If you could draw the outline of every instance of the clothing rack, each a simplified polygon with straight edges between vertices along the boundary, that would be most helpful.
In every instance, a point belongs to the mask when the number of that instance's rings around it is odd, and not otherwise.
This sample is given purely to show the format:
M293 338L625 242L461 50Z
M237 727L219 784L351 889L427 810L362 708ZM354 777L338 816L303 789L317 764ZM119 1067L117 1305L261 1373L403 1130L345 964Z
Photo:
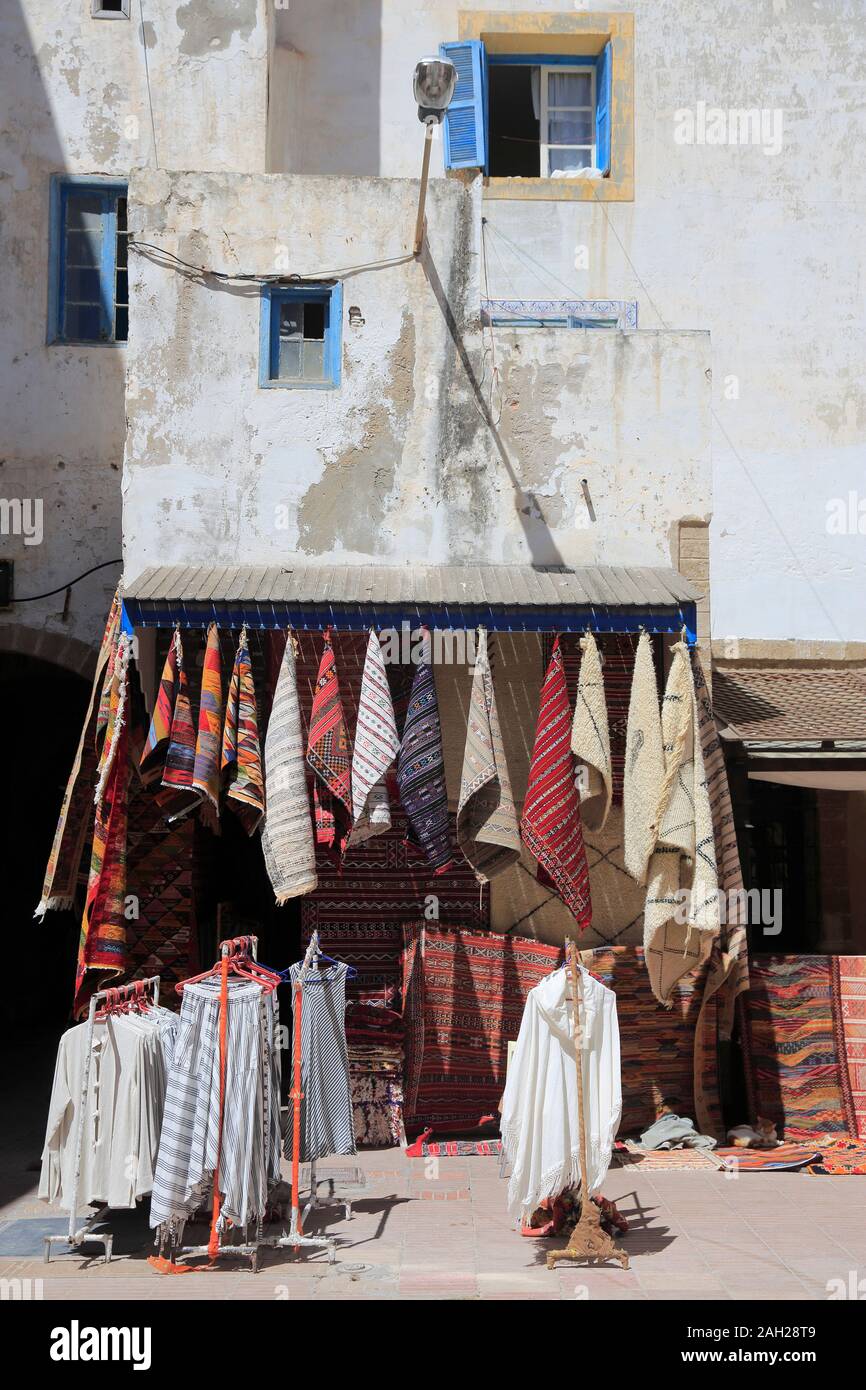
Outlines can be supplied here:
M84 1132L85 1111L90 1078L94 1027L98 1005L105 1000L111 1010L122 1008L125 1004L143 1000L149 990L153 993L151 1003L155 1007L159 1000L160 975L95 992L90 999L86 1025L87 1031L79 1108L76 1123L75 1167L70 1209L68 1235L48 1235L44 1237L44 1263L50 1263L51 1244L61 1244L77 1250L87 1241L101 1242L104 1249L103 1262L107 1263L111 1260L113 1247L113 1234L109 1232L97 1232L92 1229L104 1216L109 1209L106 1204L89 1215L81 1226L77 1226L77 1211Z
M591 1263L602 1263L609 1259L618 1260L624 1270L629 1268L629 1255L617 1246L601 1224L601 1213L587 1189L588 1159L584 1104L582 1047L583 1025L583 982L575 943L570 938L566 942L566 960L574 1022L573 1033L577 1086L578 1129L581 1178L580 1215L565 1249L548 1252L547 1267L552 1270L561 1260L585 1260Z
M251 1273L257 1272L259 1251L272 1243L263 1237L263 1217L261 1213L257 1220L255 1238L251 1241L223 1245L221 1239L216 1257L231 1257L250 1258ZM245 935L223 941L220 946L220 962L236 956L247 956L257 960L258 938L254 935ZM168 1249L168 1257L174 1264L179 1256L186 1257L212 1253L208 1244L188 1246L176 1243L172 1235L166 1233L159 1242L159 1254L162 1258Z

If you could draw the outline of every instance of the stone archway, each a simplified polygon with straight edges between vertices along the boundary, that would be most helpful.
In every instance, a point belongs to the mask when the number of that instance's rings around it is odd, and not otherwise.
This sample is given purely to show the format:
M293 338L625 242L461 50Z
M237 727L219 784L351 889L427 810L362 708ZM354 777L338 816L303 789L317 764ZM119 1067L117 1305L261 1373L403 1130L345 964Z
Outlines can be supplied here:
M32 657L73 674L92 680L98 651L98 643L93 645L71 636L44 628L36 628L13 622L0 624L0 655L5 654Z

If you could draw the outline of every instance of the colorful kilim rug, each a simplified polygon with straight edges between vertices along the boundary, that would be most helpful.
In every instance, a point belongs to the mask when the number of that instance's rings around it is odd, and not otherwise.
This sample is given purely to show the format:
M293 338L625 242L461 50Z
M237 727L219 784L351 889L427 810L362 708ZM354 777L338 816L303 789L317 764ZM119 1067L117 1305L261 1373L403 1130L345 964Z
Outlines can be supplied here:
M866 1140L866 956L838 956L832 958L834 996L837 1006L837 1034L841 1028L841 1043L846 1058L855 1129L859 1138Z
M821 1155L814 1145L801 1146L790 1144L783 1144L772 1150L758 1150L739 1147L728 1147L720 1148L715 1151L728 1170L740 1172L769 1171L793 1171L821 1161Z
M169 741L157 800L168 820L181 815L194 806L199 799L192 787L196 737L182 642L178 631L174 639L177 655L177 687Z
M808 1165L807 1172L817 1175L866 1175L866 1143L841 1138L837 1136L820 1136L815 1136L815 1144L820 1150L820 1155L816 1161Z
M705 970L679 980L674 990L672 1007L666 1010L653 996L640 947L622 946L580 951L582 963L616 994L622 1061L623 1110L619 1133L625 1135L642 1132L667 1111L694 1119L696 1111L693 1061ZM713 1064L703 1079L704 1101L711 1120L706 1130L716 1136L722 1128L716 1069Z
M88 706L75 757L66 786L47 866L39 904L33 915L41 919L48 910L67 910L73 907L87 836L92 823L93 796L97 762L96 729L109 661L113 656L120 628L120 600L116 593L101 642Z
M108 666L109 690L99 763L90 869L80 933L73 1010L76 1017L85 1011L92 993L109 980L123 973L126 967L126 861L127 849L129 766L128 641L121 633Z
M496 1115L505 1082L508 1041L517 1038L528 992L561 963L561 948L522 938L436 927L417 921L404 926L404 1015L406 1026L405 1121L410 1133L428 1125L452 1132L476 1128L485 1116Z
M140 760L140 775L145 786L161 780L170 738L178 685L178 654L179 638L173 635L169 645L154 706L149 730Z
M845 1056L845 1040L836 974L831 957L815 955L787 956L756 955L750 961L750 989L745 997L747 1026L744 1038L744 1058L749 1071L756 1114L775 1122L779 1136L800 1138L821 1134L838 1134L856 1138L856 1118Z
M211 824L215 824L219 814L220 771L220 753L223 711L222 704L222 678L219 633L213 622L208 629L203 661L198 727L192 783L193 787L203 798L203 811Z
M241 634L227 696L220 765L222 783L225 789L225 804L237 815L248 834L252 835L260 825L264 812L264 780L258 729L258 718L252 666L244 627Z
M403 1151L409 1158L432 1157L444 1158L451 1157L470 1157L474 1156L489 1157L500 1157L502 1148L501 1141L497 1139L483 1141L459 1140L436 1142L425 1142L420 1138Z
M345 715L330 628L324 635L322 652L310 716L306 760L315 775L313 789L316 838L318 844L331 848L337 843L343 849L352 823L351 777L351 743Z

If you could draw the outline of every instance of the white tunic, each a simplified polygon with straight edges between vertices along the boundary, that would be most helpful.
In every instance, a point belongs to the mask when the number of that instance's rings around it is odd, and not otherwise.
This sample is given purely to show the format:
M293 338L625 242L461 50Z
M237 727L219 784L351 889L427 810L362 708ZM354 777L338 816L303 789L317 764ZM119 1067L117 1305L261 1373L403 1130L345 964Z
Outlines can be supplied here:
M545 979L528 994L515 1052L509 1067L502 1112L502 1140L512 1171L508 1194L508 1208L515 1220L532 1212L544 1198L552 1197L577 1184L581 1175L579 1146L576 1071L573 1036L573 1007L568 998L568 973L565 966ZM582 1066L589 1192L597 1191L607 1171L621 1114L620 1048L615 994L581 968L583 991L583 1037Z

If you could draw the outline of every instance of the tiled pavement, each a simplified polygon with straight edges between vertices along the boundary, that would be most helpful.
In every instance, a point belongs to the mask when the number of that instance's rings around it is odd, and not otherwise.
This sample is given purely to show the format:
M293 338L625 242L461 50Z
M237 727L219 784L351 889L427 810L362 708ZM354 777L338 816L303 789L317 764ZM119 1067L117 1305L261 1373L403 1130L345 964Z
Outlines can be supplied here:
M147 1265L143 1218L130 1240L126 1214L127 1238L119 1247L134 1250L105 1265L72 1256L56 1257L47 1267L40 1258L0 1258L0 1278L42 1278L44 1299L398 1299L817 1300L828 1298L827 1281L866 1277L866 1179L779 1173L727 1175L711 1170L636 1173L634 1168L611 1170L603 1188L628 1218L632 1229L621 1241L630 1256L630 1270L561 1265L548 1272L544 1256L557 1242L520 1238L505 1212L505 1186L494 1158L444 1159L430 1166L392 1149L329 1162L330 1171L358 1163L366 1185L345 1190L355 1201L352 1221L327 1219L328 1231L338 1237L338 1263L329 1267L323 1255L299 1259L284 1251L263 1253L257 1275L228 1260L216 1270L183 1277L162 1276ZM0 1209L0 1223L51 1214L31 1189Z

